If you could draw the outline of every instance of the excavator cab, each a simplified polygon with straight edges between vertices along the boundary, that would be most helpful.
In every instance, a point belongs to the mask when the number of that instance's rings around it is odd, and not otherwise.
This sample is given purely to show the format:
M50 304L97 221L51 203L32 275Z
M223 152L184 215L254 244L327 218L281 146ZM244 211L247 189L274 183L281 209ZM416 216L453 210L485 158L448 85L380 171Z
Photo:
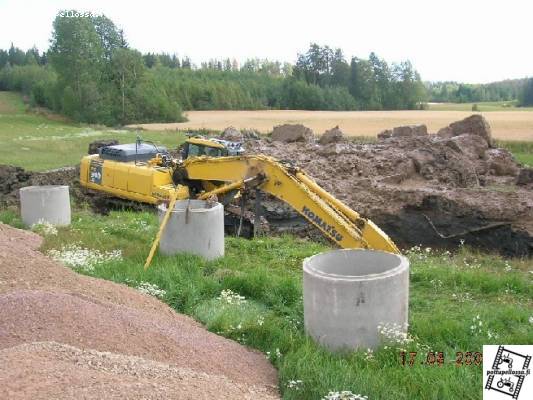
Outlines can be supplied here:
M187 138L183 145L181 152L182 160L185 160L189 158L202 156L215 157L222 157L240 155L244 152L244 148L242 147L242 143L229 141L221 139L209 139L198 136Z
M187 139L182 148L181 154L183 160L193 157L203 156L216 157L220 157L227 156L228 152L224 145L211 140L199 137L192 137Z

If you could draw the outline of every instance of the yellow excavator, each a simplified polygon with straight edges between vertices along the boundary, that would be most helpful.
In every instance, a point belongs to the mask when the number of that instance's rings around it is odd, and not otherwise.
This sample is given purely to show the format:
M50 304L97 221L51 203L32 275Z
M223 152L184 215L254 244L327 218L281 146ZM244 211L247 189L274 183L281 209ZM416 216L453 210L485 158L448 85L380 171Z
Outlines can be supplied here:
M181 159L172 158L165 148L138 139L136 143L102 147L97 154L85 156L81 161L80 172L80 183L86 188L124 199L153 204L191 198L204 199L216 197L232 198L252 189L268 193L287 203L341 248L366 248L398 253L398 249L391 239L371 221L363 217L319 186L314 180L294 165L263 155L245 155L240 143L201 137L189 137L181 149Z

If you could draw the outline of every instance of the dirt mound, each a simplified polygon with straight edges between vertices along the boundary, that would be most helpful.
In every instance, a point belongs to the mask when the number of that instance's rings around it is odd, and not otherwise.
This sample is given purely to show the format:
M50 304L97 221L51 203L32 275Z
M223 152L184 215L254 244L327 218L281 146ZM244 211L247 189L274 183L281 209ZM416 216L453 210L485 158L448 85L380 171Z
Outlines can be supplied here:
M232 141L241 142L245 139L253 139L251 140L259 139L261 135L259 131L252 129L245 129L239 130L232 126L225 128L222 132L219 137L222 139Z
M0 388L0 397L7 399L79 399L167 399L171 398L240 399L277 399L260 387L256 388L237 383L224 376L209 375L185 368L178 368L172 365L130 356L92 350L82 350L78 348L53 342L39 342L20 345L0 351L0 373L4 383Z
M405 126L401 126L393 128L391 136L394 137L405 137L420 136L424 136L428 134L426 125L409 125Z
M343 133L339 128L339 126L337 126L329 130L325 131L319 139L319 143L323 145L345 141L346 139Z
M383 140L391 138L398 138L420 136L424 136L428 135L427 126L425 125L407 125L405 126L399 126L392 129L388 129L384 130L377 134L378 140Z
M284 125L275 126L272 133L271 137L273 141L288 143L297 142L310 142L314 140L314 134L312 130L300 124L282 124Z
M244 138L243 134L239 130L234 127L230 126L223 130L223 131L220 135L221 138L227 140L231 141L235 141L242 142Z
M441 137L451 137L461 135L467 133L477 135L483 138L489 146L492 146L492 134L490 126L487 120L482 115L476 114L468 117L462 120L454 122L448 126L439 130L436 134Z
M79 189L77 183L79 172L77 168L73 167L68 167L51 170L44 172L35 172L27 171L22 168L9 165L4 165L0 164L0 206L13 205L19 206L19 189L26 186L37 185L67 185L71 186L71 194L77 196Z
M103 147L110 146L118 145L119 144L118 140L112 139L108 139L110 140L100 140L89 143L88 150L88 154L97 154L99 153L99 149Z
M0 225L0 339L0 348L9 349L22 344L43 341L53 341L74 346L84 350L108 351L165 363L177 368L188 368L205 375L208 388L197 386L197 395L201 396L204 391L216 390L218 377L222 376L233 383L227 394L222 392L220 396L230 396L235 385L252 393L267 393L276 397L276 372L262 354L247 349L234 342L208 332L192 319L175 313L163 303L128 287L110 282L78 275L69 269L55 263L36 250L40 243L40 238L31 233ZM33 380L19 381L18 395L33 387ZM68 368L51 356L48 370ZM84 387L74 372L68 384L80 390ZM102 387L113 386L115 378L93 381ZM12 368L0 369L1 378L4 382L14 372ZM40 372L33 370L32 376L37 378ZM43 385L53 390L47 381Z
M521 168L518 175L517 180L517 185L526 185L533 184L533 168Z
M262 153L284 160L290 160L310 174L320 185L353 208L376 222L401 246L425 245L439 247L455 247L463 240L472 245L509 255L529 256L533 254L533 191L529 185L516 185L520 166L506 150L489 148L490 128L482 117L474 116L447 127L453 132L449 136L424 134L424 128L402 127L401 132L410 130L411 133L394 137L392 129L382 135L386 138L374 144L332 143L324 145L307 143L285 143L262 141L249 142L245 145L250 153ZM269 209L274 212L282 208L274 206L276 200L270 199ZM290 230L290 222L285 215L283 229ZM295 225L301 228L301 219L295 219ZM275 221L276 217L267 215L267 219Z
M10 194L19 188L26 185L28 181L30 181L32 174L26 171L22 168L9 165L0 165L0 195L6 196Z

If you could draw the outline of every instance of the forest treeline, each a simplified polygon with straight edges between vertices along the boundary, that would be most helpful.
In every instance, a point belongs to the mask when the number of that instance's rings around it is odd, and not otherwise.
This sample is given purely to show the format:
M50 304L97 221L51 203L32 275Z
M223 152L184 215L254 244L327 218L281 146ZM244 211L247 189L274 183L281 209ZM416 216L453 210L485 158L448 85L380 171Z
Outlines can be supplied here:
M428 101L435 102L469 103L474 102L486 102L511 101L523 99L524 93L528 78L508 80L483 84L469 84L453 82L429 82L425 84L428 92Z
M12 45L9 49L0 50L0 90L17 90L27 95L32 104L46 107L78 121L111 125L139 122L182 121L184 110L242 109L367 110L396 110L421 108L425 101L474 101L515 99L522 83L480 90L477 86L449 83L423 84L420 76L409 61L389 64L372 52L368 58L346 57L341 50L312 43L305 53L298 54L295 65L260 59L249 59L240 66L234 59L210 60L196 65L187 57L180 58L174 54L141 53L129 46L123 32L105 15L76 17L76 11L60 11L54 21L50 48L41 53L35 48L24 51Z
M424 100L425 91L419 75L409 62L390 65L373 53L366 59L346 58L340 49L312 44L306 52L299 54L295 65L266 60L252 59L240 65L234 60L211 60L195 66L190 59L168 54L142 54L129 46L122 31L108 18L102 15L75 17L73 12L60 12L54 21L50 48L43 53L34 48L24 51L12 45L9 49L0 50L0 90L17 90L27 94L33 104L47 107L79 121L109 124L161 121L181 121L183 110L239 109L295 109L318 110L413 109Z

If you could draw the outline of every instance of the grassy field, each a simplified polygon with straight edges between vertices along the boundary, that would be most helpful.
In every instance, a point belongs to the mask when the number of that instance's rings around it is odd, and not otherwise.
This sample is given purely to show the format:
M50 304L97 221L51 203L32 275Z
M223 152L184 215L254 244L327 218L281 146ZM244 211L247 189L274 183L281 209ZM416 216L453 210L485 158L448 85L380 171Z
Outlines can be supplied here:
M496 140L496 146L505 148L511 152L514 156L516 160L524 165L524 166L533 167L533 141L506 141Z
M478 253L463 247L453 254L427 249L412 249L406 252L411 262L410 333L408 338L384 336L384 346L375 352L359 351L344 356L330 354L317 347L304 333L301 279L302 259L328 249L328 246L290 237L253 239L226 238L226 257L209 263L193 256L156 257L152 267L145 273L142 267L158 225L156 214L113 211L109 216L94 215L82 205L75 208L72 226L58 230L42 227L33 228L46 237L42 252L54 252L68 264L77 259L72 267L82 273L137 287L144 281L158 286L162 299L177 311L193 316L212 331L259 350L265 354L279 371L280 387L284 399L322 399L331 391L346 390L376 399L481 399L481 366L473 364L455 365L456 352L481 352L483 344L524 344L533 342L533 295L530 260L505 260L495 255ZM0 163L9 163L36 170L75 164L86 151L88 141L115 136L123 142L135 139L135 133L73 124L58 119L27 112L18 94L0 93ZM142 132L145 138L170 145L184 138L177 132ZM502 143L521 157L533 156L533 143L506 142ZM0 221L24 228L15 209L0 209ZM445 361L442 366L421 365L418 361L425 361L429 352L443 352ZM411 367L400 365L401 350L418 351L417 363ZM245 297L246 301L229 304L219 297L224 289ZM105 253L114 250L121 250L121 259L106 260ZM86 259L68 256L86 254L82 249L89 249L93 256Z
M138 132L126 130L70 123L62 118L52 115L43 115L27 111L21 97L18 93L0 92L0 164L11 164L34 170L43 170L78 164L81 156L87 154L88 144L95 140L113 138L117 139L122 143L134 142ZM184 139L183 134L166 132L140 132L143 139L150 140L174 148Z
M467 103L429 103L429 111L472 111L475 104L477 106L478 112L507 111L533 111L533 107L517 107L516 105L517 101L503 101L499 102L489 102Z
M523 260L505 260L497 256L477 253L464 248L453 254L426 249L412 249L406 253L411 260L409 330L407 339L383 335L383 347L373 352L359 351L342 356L331 354L317 347L304 333L301 276L302 259L328 249L327 246L290 237L247 239L227 238L225 257L209 263L193 256L156 257L151 268L145 273L142 267L158 225L157 217L150 213L114 212L105 218L80 209L74 214L72 226L56 232L41 228L35 228L46 236L42 252L56 251L55 255L68 261L74 259L80 273L111 280L134 287L146 281L165 291L160 293L161 298L177 311L193 316L210 330L262 351L279 371L280 387L284 399L321 399L331 391L347 390L374 399L480 399L482 390L482 367L469 362L456 365L456 352L482 352L482 344L532 344L533 290L531 284L531 262ZM77 252L84 255L83 248L102 254L116 250L122 251L121 259L91 264L73 255ZM444 352L444 365L420 365L428 356L428 352ZM413 367L400 365L402 350L419 352ZM19 217L11 210L0 211L0 220L21 227ZM223 290L230 290L229 297L244 296L245 300L231 304L219 298Z
M283 110L247 111L187 111L188 122L178 123L152 124L142 124L138 126L146 130L153 130L200 129L205 128L221 130L229 126L240 128L253 128L265 133L270 132L275 125L286 123L300 123L312 128L315 134L321 134L326 130L338 125L347 134L353 136L374 136L383 130L402 125L415 124L426 124L430 132L434 132L450 123L464 118L472 114L471 108L467 110L455 110L441 111L435 110L413 111L305 111ZM482 106L481 111L491 124L494 137L503 140L512 140L533 141L533 109L528 111L520 111L516 108L509 110L485 112Z

